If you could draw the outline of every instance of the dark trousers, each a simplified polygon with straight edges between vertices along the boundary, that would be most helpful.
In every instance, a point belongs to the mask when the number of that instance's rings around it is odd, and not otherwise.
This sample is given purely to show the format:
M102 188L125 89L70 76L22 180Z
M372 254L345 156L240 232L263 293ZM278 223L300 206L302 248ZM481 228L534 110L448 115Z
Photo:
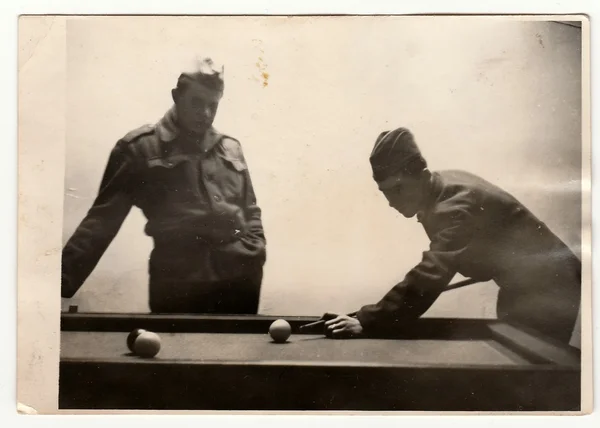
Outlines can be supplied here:
M569 343L578 318L581 300L581 263L565 245L556 242L554 246L548 245L548 249L544 251L523 250L511 262L509 270L495 279L500 288L497 305L498 318L523 327L527 327L564 344Z
M149 302L151 312L156 313L218 314L257 314L259 304L261 284L260 278L240 278L238 279L208 283L198 282L188 282L157 280L151 280Z
M513 324L531 329L564 344L568 344L572 336L578 317L580 306L580 288L567 283L562 287L548 287L544 289L523 287L514 289L508 288L501 288L498 295L497 308L497 314L499 319Z
M568 344L571 338L577 320L579 309L579 302L572 302L564 301L548 303L546 297L538 295L529 296L523 293L516 293L505 290L500 290L498 297L497 312L499 319L513 324L531 329L564 344Z
M149 304L151 312L156 313L221 314L256 314L258 310L263 274L262 264L249 262L245 265L236 260L223 262L214 249L201 242L177 239L173 241L156 241L149 261ZM206 280L215 276L215 280Z

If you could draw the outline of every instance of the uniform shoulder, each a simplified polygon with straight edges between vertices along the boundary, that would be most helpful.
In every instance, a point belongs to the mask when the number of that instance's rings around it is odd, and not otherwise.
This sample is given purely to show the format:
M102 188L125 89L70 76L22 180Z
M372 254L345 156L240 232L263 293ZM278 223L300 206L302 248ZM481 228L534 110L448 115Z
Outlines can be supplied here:
M155 126L150 124L146 124L139 127L131 131L130 131L121 138L121 141L128 144L133 142L144 136L153 134L155 131Z
M478 199L501 199L505 200L510 199L515 199L508 192L497 185L475 174L463 171L445 171L442 176L442 181L445 183L445 187L456 193L466 193L477 195Z
M227 134L217 133L220 144L224 151L228 156L240 159L243 159L244 155L243 154L243 150L241 142L238 139Z
M233 165L236 170L242 171L247 169L247 164L240 141L238 139L225 134L217 133L218 142L218 151L221 157L225 159Z
M435 173L442 194L447 196L462 195L476 193L481 190L482 185L486 183L482 178L472 173L461 170L447 170Z
M148 159L161 156L161 144L155 129L154 125L144 125L129 132L117 142L117 147L123 152L136 159Z
M466 211L471 211L478 205L479 195L478 186L476 185L477 177L467 172L458 170L449 170L434 172L432 189L436 196L434 206L431 213L435 216L454 216L457 212Z
M240 141L236 138L226 134L220 134L220 136L221 144L226 148L236 150L242 150L242 145Z
M451 183L456 182L461 183L465 182L478 181L482 179L480 177L472 173L462 170L455 169L453 170L445 170L437 171L436 174L440 176L444 181Z

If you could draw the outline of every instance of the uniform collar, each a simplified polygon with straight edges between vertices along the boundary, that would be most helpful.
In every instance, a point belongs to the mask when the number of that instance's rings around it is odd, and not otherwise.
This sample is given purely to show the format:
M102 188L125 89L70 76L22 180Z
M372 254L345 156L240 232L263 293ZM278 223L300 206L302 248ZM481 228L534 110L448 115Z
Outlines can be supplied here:
M429 183L426 196L422 208L417 213L417 220L420 224L429 215L431 211L439 197L443 189L443 186L439 174L436 172L432 172Z
M219 133L212 127L207 130L203 137L197 139L184 135L181 131L177 123L177 118L175 106L172 106L158 122L155 126L155 128L160 140L165 143L173 143L177 141L182 141L186 144L192 144L200 149L204 153L209 152L219 141Z

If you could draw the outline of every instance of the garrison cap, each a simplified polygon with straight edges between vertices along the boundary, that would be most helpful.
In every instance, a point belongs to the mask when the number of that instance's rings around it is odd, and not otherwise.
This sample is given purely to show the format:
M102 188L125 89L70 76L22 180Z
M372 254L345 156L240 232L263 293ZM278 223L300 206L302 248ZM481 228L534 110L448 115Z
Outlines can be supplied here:
M391 131L382 132L377 139L370 157L370 162L372 167L374 179L379 182L384 180L402 171L408 165L410 161L416 158L422 158L421 152L415 142L413 134L407 129L402 127Z
M195 57L192 61L185 65L180 74L178 82L182 82L182 79L187 79L198 82L209 89L214 90L222 93L224 89L224 65L218 64L209 57Z

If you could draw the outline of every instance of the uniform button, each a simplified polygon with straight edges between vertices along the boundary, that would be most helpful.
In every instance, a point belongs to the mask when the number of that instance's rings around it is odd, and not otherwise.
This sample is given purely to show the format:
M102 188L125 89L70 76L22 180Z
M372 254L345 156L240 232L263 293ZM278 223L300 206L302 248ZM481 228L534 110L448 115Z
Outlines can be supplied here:
M221 200L220 196L216 195L213 196L213 197L215 201L219 201Z

